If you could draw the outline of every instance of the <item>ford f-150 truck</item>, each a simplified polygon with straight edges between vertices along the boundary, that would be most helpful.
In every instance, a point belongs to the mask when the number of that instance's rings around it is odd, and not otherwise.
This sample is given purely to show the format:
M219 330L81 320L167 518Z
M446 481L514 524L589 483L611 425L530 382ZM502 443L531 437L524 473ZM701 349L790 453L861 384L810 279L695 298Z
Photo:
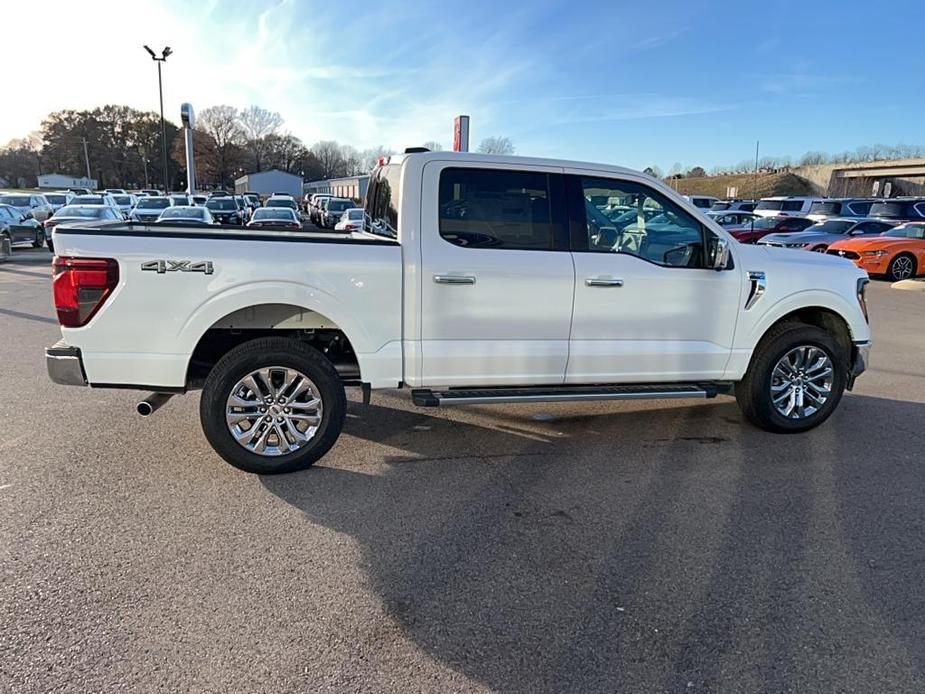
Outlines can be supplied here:
M45 353L49 374L56 383L148 390L138 410L149 414L173 394L201 388L200 419L209 442L227 462L253 473L277 473L306 468L324 455L339 437L346 411L345 386L360 386L367 402L371 389L410 387L413 402L420 406L645 398L707 398L733 392L747 419L771 432L803 432L825 421L864 368L871 342L864 294L868 276L851 262L832 256L741 244L675 192L647 175L609 165L443 152L413 151L382 160L372 175L365 204L365 231L348 235L122 223L59 227L54 230L54 296L63 339Z

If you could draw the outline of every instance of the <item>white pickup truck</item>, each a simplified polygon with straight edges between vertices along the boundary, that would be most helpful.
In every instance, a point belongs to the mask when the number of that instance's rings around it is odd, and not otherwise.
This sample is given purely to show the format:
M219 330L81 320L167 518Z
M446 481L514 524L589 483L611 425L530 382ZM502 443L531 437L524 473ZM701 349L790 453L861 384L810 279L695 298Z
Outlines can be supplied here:
M410 387L413 403L423 406L550 401L708 397L733 392L747 418L767 431L802 432L824 422L865 367L870 341L864 294L867 276L852 263L829 255L741 244L668 187L642 173L600 164L411 150L381 162L370 179L364 232L353 234L277 232L119 223L55 228L54 297L64 339L46 351L48 372L56 383L151 390L138 409L148 415L173 394L202 388L200 414L206 438L227 462L253 473L275 473L303 469L322 457L337 439L346 416L345 386L360 386L367 401L371 389Z

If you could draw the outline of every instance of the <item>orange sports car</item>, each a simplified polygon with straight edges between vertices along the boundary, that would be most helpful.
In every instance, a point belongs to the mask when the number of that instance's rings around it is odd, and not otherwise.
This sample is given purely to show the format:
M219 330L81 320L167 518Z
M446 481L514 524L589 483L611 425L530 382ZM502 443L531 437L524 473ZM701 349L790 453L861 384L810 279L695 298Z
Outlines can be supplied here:
M850 259L871 275L884 275L893 281L912 278L925 273L925 222L915 222L902 224L878 236L853 238L835 242L829 246L827 253Z

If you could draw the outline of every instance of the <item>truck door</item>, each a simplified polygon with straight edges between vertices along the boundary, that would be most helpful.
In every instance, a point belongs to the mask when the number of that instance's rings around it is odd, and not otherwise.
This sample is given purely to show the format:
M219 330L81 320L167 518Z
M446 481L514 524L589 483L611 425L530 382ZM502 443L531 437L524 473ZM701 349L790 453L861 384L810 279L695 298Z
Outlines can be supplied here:
M567 177L576 278L575 300L566 383L570 384L691 381L722 378L732 349L741 291L741 270L718 271L707 268L707 248L713 233L692 214L640 179L577 171Z
M562 384L567 363L574 282L573 264L568 248L564 187L561 169L550 167L512 167L496 164L431 161L424 166L421 216L421 385L463 385Z

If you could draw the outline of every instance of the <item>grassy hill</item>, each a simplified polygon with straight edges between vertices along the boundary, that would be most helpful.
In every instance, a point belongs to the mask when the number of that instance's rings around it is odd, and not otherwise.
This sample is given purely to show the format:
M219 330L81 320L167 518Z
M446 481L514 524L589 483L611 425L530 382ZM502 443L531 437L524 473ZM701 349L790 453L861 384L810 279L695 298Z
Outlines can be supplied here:
M755 175L747 174L678 179L666 182L675 187L683 194L695 194L710 195L722 198L726 197L727 187L734 186L738 188L737 198L759 198L786 195L813 195L813 188L809 181L789 172L783 173L760 173L757 178L757 192L755 188Z

